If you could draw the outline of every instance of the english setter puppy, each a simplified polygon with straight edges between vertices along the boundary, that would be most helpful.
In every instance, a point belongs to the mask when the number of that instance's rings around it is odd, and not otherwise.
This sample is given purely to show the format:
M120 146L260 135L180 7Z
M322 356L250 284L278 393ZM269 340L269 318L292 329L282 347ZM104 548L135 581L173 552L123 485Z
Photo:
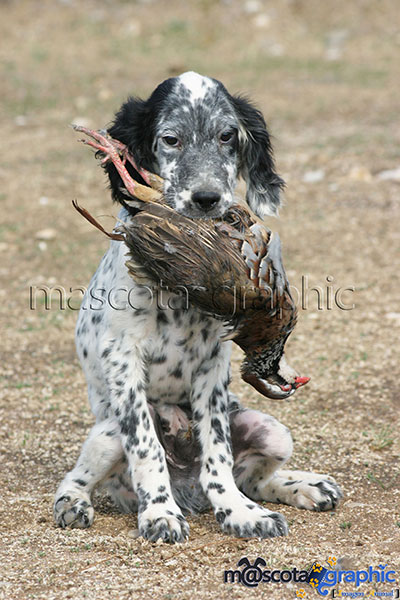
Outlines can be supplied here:
M180 542L188 537L189 527L183 513L204 511L211 506L223 531L237 536L266 538L288 534L284 516L259 505L257 501L283 503L310 510L332 510L343 494L331 476L281 469L292 453L292 440L288 429L271 416L244 408L229 390L231 341L220 341L225 325L192 307L180 308L175 303L177 296L167 292L156 301L150 287L133 282L125 265L127 250L123 243L113 241L95 273L81 308L76 329L77 351L87 379L90 404L96 419L74 468L67 474L57 490L54 507L55 520L61 527L90 527L95 516L90 497L95 485L103 482L114 500L125 512L137 511L139 533L147 539ZM237 178L242 175L247 185L246 203L260 217L276 214L283 180L275 173L270 137L262 114L243 98L230 95L220 81L188 72L162 82L146 101L131 97L121 108L108 131L113 137L128 145L138 164L162 176L165 181L165 195L170 207L192 218L219 217L234 203ZM119 217L123 221L131 218L123 184L112 163L107 168L113 196L123 205Z

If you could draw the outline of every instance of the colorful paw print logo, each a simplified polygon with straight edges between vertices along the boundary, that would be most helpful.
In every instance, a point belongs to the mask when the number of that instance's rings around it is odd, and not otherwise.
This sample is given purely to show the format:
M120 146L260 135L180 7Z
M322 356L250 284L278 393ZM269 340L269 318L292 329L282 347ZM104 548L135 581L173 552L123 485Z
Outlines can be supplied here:
M313 572L320 573L322 571L323 567L319 563L315 563L313 567Z
M306 592L305 590L301 588L302 589L297 590L296 592L296 596L299 598L306 598Z
M308 583L309 583L310 586L314 587L318 587L319 583L318 579L314 578L311 578Z
M336 557L332 556L329 556L327 560L328 564L333 568L336 566L337 562L337 561Z

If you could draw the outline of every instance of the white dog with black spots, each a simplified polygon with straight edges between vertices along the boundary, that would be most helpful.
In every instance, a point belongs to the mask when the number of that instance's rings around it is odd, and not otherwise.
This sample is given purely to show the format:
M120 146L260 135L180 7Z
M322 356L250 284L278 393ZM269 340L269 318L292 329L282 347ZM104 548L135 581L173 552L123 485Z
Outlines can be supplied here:
M282 503L310 510L332 510L343 495L332 476L281 469L293 452L290 431L272 416L244 408L229 390L231 341L221 341L225 325L192 307L181 307L178 297L164 290L162 301L150 286L133 282L125 266L127 247L113 240L94 275L80 311L76 331L77 351L87 379L89 400L96 419L74 468L65 477L57 490L54 507L55 521L62 527L89 527L95 518L90 496L96 484L103 483L117 504L125 511L137 511L139 533L148 540L185 541L190 530L184 514L212 509L223 531L241 537L272 537L288 534L286 518L259 505L259 501ZM165 181L165 198L171 207L191 218L220 217L234 203L237 178L242 175L247 185L246 202L259 217L276 214L283 180L276 174L270 139L263 116L245 98L230 95L219 81L190 72L164 81L146 101L131 97L122 107L108 133L128 146L138 165L159 174ZM132 217L123 183L112 164L106 166L114 199L123 204L119 218L127 222Z

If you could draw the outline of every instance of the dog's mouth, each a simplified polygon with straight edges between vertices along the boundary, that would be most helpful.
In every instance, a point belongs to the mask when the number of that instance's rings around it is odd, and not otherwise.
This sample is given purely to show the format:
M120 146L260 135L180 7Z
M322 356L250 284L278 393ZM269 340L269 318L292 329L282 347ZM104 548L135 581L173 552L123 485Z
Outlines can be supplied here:
M181 210L177 207L174 208L179 212L190 218L199 219L215 219L223 217L223 216L227 210L227 206L221 206L213 207L209 209L198 209L192 205L190 203Z

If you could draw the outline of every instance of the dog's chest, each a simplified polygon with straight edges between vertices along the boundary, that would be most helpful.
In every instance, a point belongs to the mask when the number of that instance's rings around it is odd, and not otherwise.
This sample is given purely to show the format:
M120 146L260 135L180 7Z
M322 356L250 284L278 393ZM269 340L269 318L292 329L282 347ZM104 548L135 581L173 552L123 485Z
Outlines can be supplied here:
M153 402L184 403L188 401L193 378L201 365L209 356L213 347L218 343L222 330L221 323L190 308L186 310L168 310L157 314L156 319L158 323L156 331L147 347L148 386L148 399Z

